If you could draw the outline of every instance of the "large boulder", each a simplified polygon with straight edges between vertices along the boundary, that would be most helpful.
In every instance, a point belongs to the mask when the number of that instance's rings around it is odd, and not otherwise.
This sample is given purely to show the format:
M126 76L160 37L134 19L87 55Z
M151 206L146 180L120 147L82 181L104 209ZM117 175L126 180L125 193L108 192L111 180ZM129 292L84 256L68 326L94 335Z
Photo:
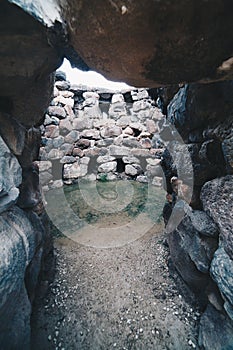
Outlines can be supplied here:
M29 349L30 339L30 323L31 305L28 299L28 295L25 288L25 276L26 268L32 260L38 245L40 245L42 237L39 233L35 234L32 225L23 211L17 207L13 207L0 215L1 236L0 259L0 319L5 321L0 323L0 341L2 349L17 349L15 348ZM40 269L40 261L38 261L37 272L34 277L37 283L38 274Z
M142 7L141 2L101 1L83 1L68 0L60 2L63 11L62 16L68 25L70 40L73 46L89 67L102 73L113 80L123 80L134 86L158 86L191 81L206 80L214 80L232 76L232 63L233 25L231 16L233 5L230 1L224 2L217 0L211 1L193 0L172 2L168 0L162 1L155 1L145 0Z
M179 201L174 208L166 229L168 233L168 242L172 260L176 268L182 277L193 290L204 293L205 286L209 283L209 278L208 274L213 256L218 246L218 240L214 237L217 233L217 229L213 222L208 215L203 212L197 211L193 211L184 201Z
M204 209L208 214L217 224L219 228L222 245L227 253L232 260L233 258L233 238L232 234L233 230L233 197L232 193L233 183L233 175L228 175L228 176L220 178L215 179L206 183L203 187L201 193L201 198L203 205Z

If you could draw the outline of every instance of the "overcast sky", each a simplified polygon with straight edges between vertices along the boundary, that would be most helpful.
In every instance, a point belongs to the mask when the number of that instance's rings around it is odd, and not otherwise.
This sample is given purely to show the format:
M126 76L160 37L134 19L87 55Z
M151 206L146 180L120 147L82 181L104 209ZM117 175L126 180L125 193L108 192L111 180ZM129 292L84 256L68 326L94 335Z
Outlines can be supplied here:
M114 82L110 81L105 78L100 74L93 71L85 72L75 68L73 69L67 59L64 59L64 61L62 65L59 69L65 72L68 80L73 84L79 84L86 85L89 87L100 87L109 89L118 90L124 89L129 87L127 84L118 82Z

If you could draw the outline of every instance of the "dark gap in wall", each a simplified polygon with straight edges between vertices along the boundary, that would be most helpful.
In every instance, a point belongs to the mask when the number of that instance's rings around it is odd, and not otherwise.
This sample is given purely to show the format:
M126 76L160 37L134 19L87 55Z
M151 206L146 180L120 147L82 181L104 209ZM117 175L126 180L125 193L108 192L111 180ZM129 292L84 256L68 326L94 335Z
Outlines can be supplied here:
M131 92L129 92L131 91L127 92L123 94L125 102L128 103L132 104L134 102L132 98Z
M141 133L141 131L139 129L133 128L132 129L134 133L135 138L136 137L140 135Z
M125 172L125 164L122 159L123 158L117 158L117 167L116 171L119 173L121 173Z

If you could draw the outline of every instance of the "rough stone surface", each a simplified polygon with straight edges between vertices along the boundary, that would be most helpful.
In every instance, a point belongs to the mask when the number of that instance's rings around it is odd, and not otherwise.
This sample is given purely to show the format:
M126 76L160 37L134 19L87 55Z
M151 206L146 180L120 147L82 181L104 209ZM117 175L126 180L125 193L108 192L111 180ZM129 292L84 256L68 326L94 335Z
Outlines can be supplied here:
M232 260L233 258L233 240L232 236L233 226L233 196L232 192L233 184L233 175L228 175L228 176L216 179L206 183L203 187L201 193L201 198L203 205L204 209L208 214L217 224L219 228L220 234L220 238L222 242L224 248Z
M220 247L215 253L214 258L211 264L211 274L213 278L217 284L224 299L233 306L233 261L225 251L224 248ZM231 311L229 315L233 320L232 314Z
M233 339L233 322L223 313L219 313L210 303L206 310L201 318L200 324L199 339L199 345L204 347L205 350L228 350L232 349Z
M190 214L192 216L191 208L182 201L178 202L173 210L167 229L169 233L168 240L170 250L172 259L177 269L183 278L194 290L201 291L208 281L208 273L212 259L218 243L216 239L200 236L198 230L193 226L190 218Z
M98 171L102 173L107 173L116 171L117 166L117 162L115 161L110 161L112 162L107 162L102 164L98 167Z

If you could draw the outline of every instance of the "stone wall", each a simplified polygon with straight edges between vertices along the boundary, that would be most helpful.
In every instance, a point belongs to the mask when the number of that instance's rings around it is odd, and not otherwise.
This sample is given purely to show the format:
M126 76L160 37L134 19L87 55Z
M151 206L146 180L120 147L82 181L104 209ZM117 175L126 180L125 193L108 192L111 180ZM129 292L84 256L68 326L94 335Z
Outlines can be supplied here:
M126 1L124 6L118 1L50 1L48 10L47 2L43 1L2 0L0 4L1 32L0 98L1 146L0 208L1 234L0 316L0 344L4 349L29 348L29 323L31 304L39 271L43 265L43 258L51 249L48 229L41 204L37 163L40 140L40 131L38 127L43 121L43 115L49 103L53 86L53 73L60 65L64 57L70 58L73 65L88 70L88 66L103 72L110 78L121 79L138 86L158 86L188 82L205 82L232 79L233 66L232 61L233 24L232 19L232 1L215 0L211 1L193 0L172 2L168 0L138 2ZM183 205L187 215L176 231L170 234L169 241L172 258L179 272L190 285L197 285L199 294L206 296L205 304L206 308L200 324L200 344L206 349L232 349L232 342L232 193L232 82L219 84L183 86L168 107L168 117L184 138L190 149L195 172L194 193L190 207ZM164 156L164 168L169 184L170 176L176 172L168 152ZM165 124L161 130L165 139L174 132ZM171 91L164 90L165 111ZM191 278L191 284L185 277Z
M45 190L62 186L62 179L65 184L71 184L81 178L96 180L133 179L142 182L150 182L158 186L162 184L163 173L160 164L160 159L164 149L164 145L159 137L158 130L158 124L164 117L159 108L155 105L155 101L149 96L150 90L144 89L135 89L117 92L102 89L93 89L72 85L65 79L64 73L57 71L53 98L45 116L44 124L41 128L42 136L42 142L40 150L40 179Z
M181 147L187 147L191 156L194 178L193 193L190 205L178 198L170 221L167 226L168 242L173 263L184 280L198 295L203 305L206 310L201 318L199 343L206 349L231 349L233 342L233 256L232 240L233 224L233 198L232 194L233 182L233 102L232 98L233 92L233 85L231 81L206 85L193 84L182 87L168 104L166 121L161 130L162 134L169 135L168 129L173 125L182 137L184 144L176 146L178 151ZM163 164L168 184L172 176L182 172L182 168L186 166L185 162L180 163L183 154L178 154L176 160L166 151L163 156ZM177 227L175 221L179 217L184 217ZM167 142L168 149L171 142L168 135ZM210 336L210 332L215 333L214 337ZM221 327L218 325L221 319Z

